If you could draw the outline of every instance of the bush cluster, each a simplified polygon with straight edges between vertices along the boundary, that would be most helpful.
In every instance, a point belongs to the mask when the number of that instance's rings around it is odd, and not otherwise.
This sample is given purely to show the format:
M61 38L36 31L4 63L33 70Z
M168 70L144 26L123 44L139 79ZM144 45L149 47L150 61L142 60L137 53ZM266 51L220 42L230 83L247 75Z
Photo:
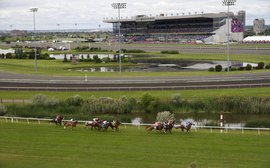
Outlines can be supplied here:
M0 116L1 116L5 115L7 111L7 107L4 106L6 105L0 104Z
M107 52L110 50L105 50L100 47L92 47L90 48L86 46L81 46L83 47L76 47L75 50L78 51L84 51L99 52Z
M161 54L179 54L179 51L175 50L165 50L161 51Z

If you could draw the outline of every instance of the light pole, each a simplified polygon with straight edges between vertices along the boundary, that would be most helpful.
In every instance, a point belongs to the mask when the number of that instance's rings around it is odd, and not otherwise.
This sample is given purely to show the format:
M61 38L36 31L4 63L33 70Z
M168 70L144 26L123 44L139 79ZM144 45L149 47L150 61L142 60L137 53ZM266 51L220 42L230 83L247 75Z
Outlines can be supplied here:
M118 43L119 55L118 59L119 57L119 66L120 76L122 72L121 61L121 51L120 40L120 36L121 30L120 32L121 27L120 22L120 9L122 9L126 8L126 4L128 3L112 3L112 5L113 9L117 9L118 11L118 27L119 25L118 32Z
M35 24L35 14L38 10L38 8L32 7L31 9L30 7L30 12L33 12L33 16L34 30L34 41L35 39L35 29L36 31ZM37 60L36 45L36 41L35 44L35 56L34 58L35 72L39 71L38 70Z
M229 71L230 65L230 48L229 44L230 36L230 30L229 15L229 10L230 6L234 6L236 1L237 0L224 0L222 1L223 5L228 7L227 16L227 22L228 20L227 25L228 25L227 36L227 71L229 74L230 69Z

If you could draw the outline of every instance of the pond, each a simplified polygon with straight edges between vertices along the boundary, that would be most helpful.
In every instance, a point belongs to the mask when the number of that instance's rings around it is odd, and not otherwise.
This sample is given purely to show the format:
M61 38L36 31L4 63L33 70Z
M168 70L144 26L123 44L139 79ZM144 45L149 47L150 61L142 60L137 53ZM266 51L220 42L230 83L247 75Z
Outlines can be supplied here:
M212 61L208 63L202 63L204 62L198 63L186 63L185 65L177 64L172 64L152 63L141 63L135 64L132 66L123 66L122 64L122 72L171 72L188 71L203 70L207 70L211 67L215 67L217 65L222 65L223 68L227 67L227 62L225 61ZM88 67L78 68L68 69L68 71L72 71L89 72L119 72L119 66L113 67L105 66L101 66L103 67ZM247 63L241 63L240 67L241 66L246 66ZM255 66L257 65L252 65Z
M196 60L182 60L176 59L178 60L172 59L151 59L151 55L147 58L143 59L130 59L130 63L134 63L134 66L128 66L122 65L122 72L177 72L182 71L203 70L207 70L211 67L215 67L217 65L222 65L223 69L227 67L227 61L218 61ZM93 72L119 72L119 67L118 65L114 67L110 67L103 65L105 66L99 67L86 67L80 68L68 69L68 71ZM114 58L114 54L79 54L75 57L80 60L83 56L84 59L89 58L93 59L93 57L97 55L100 59L104 58L108 58L112 59ZM237 67L246 66L248 63L244 62L234 61L232 61L229 63L233 66ZM50 54L51 59L52 58L59 59L64 59L64 54ZM66 54L67 59L70 59L73 55L71 54ZM125 55L125 57L129 57L132 58L132 56L130 55ZM250 64L253 66L257 66L257 64L255 64L249 63Z

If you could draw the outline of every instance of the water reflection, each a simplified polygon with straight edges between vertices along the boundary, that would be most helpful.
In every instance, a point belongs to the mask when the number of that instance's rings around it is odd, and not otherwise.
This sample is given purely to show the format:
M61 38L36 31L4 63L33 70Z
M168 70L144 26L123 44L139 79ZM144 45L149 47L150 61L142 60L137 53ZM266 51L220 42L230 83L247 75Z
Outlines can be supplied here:
M15 53L15 50L13 49L0 49L0 54L14 53Z

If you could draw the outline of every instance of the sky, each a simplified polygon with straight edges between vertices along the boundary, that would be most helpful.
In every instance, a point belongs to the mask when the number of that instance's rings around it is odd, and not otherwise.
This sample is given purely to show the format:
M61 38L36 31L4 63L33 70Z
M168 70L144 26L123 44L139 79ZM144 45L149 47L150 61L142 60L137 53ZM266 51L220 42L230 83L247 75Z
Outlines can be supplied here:
M111 3L123 2L127 3L127 8L122 10L120 15L124 18L142 14L155 16L162 13L170 15L179 13L180 14L189 12L193 13L197 12L212 13L227 12L227 7L222 5L222 0L142 0L67 0L0 0L0 30L5 30L18 29L29 30L33 29L33 13L30 12L30 7L37 7L38 11L36 14L36 30L79 29L89 29L108 28L112 28L112 25L107 23L103 23L103 19L106 18L117 17L117 11L111 7ZM245 10L247 15L246 20L246 25L252 25L254 18L264 18L267 25L270 25L270 0L237 0L236 5L230 7L230 11L235 13L241 10Z

